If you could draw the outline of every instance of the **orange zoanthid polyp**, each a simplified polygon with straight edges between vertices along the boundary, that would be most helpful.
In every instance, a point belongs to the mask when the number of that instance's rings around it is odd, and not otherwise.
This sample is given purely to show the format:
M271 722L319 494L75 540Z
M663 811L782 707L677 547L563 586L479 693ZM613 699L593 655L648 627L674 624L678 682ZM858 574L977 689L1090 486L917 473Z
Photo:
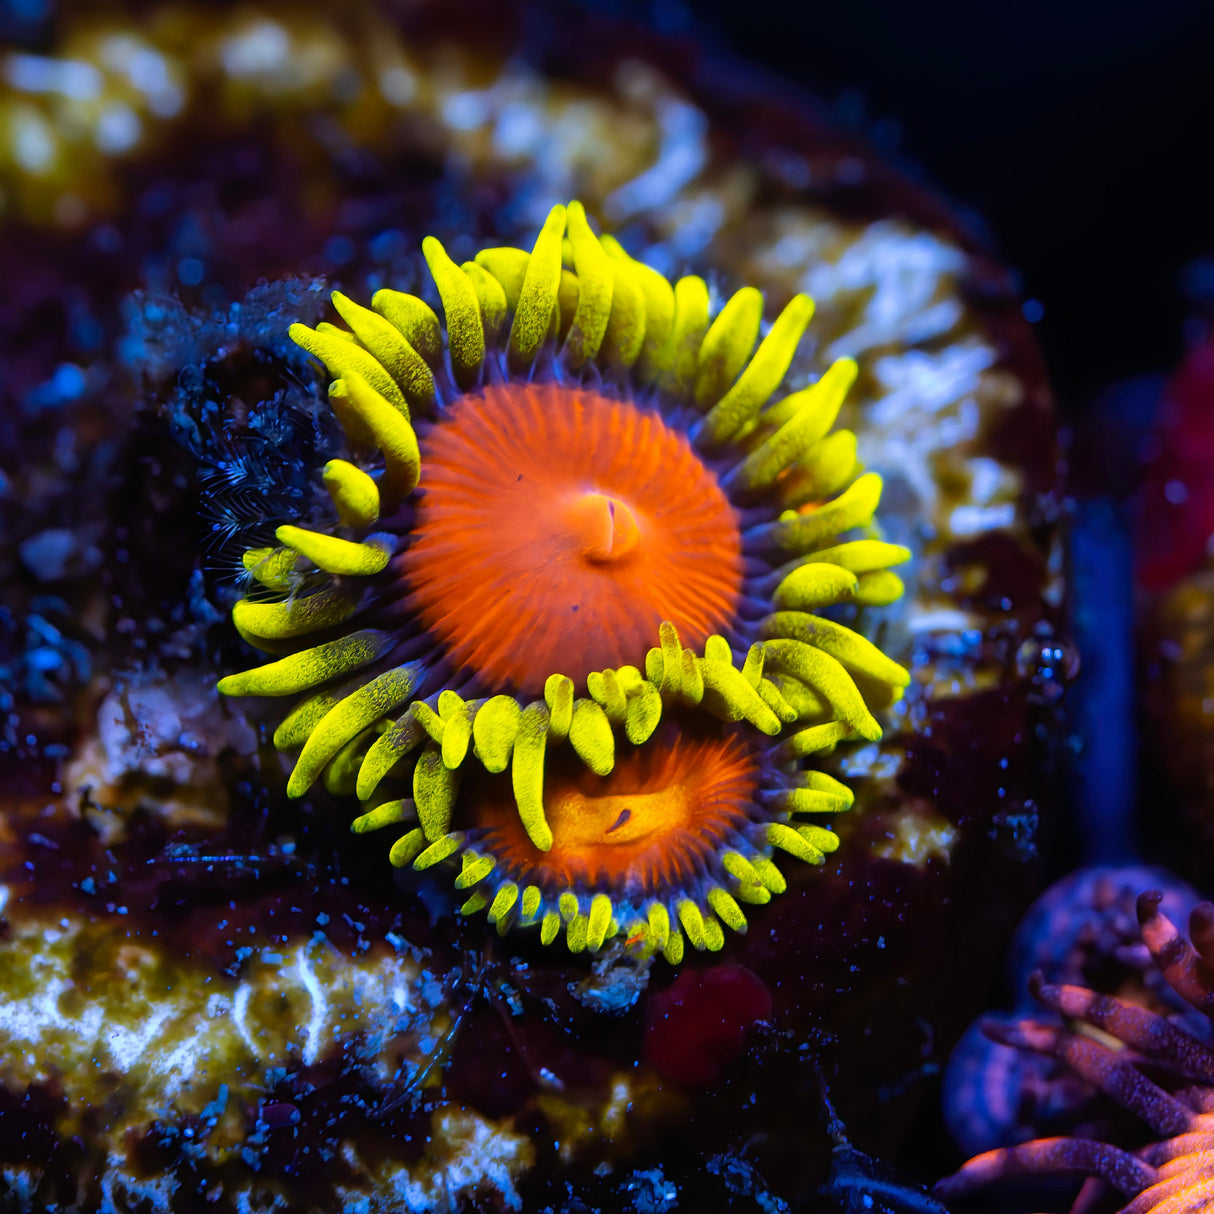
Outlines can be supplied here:
M521 826L507 778L479 776L470 790L469 817L478 845L495 857L505 876L528 880L553 891L590 885L638 901L678 886L694 889L708 859L723 848L734 834L747 829L763 772L754 739L741 731L714 728L663 732L664 745L638 747L618 756L612 773L599 778L566 753L553 763L545 782L545 806L554 844L546 853L537 849Z
M574 533L581 541L581 554L584 560L593 563L603 563L623 560L634 550L640 535L640 528L635 513L626 501L598 492L585 492L570 499L567 508L567 519Z
M410 607L457 667L476 673L485 686L536 695L553 672L564 673L581 685L589 672L641 662L663 621L671 621L692 648L733 622L742 587L743 569L737 511L682 431L666 423L658 412L584 388L542 383L505 383L465 395L421 436L422 471L415 523L402 565Z
M911 676L863 634L867 610L892 604L903 585L890 568L911 553L882 539L875 519L882 478L858 464L855 435L834 425L859 366L842 357L813 377L792 366L814 305L799 293L765 324L761 293L745 285L724 302L695 274L671 281L592 229L581 204L553 207L531 249L487 248L458 265L434 237L422 245L446 323L427 300L384 287L365 306L337 291L332 300L344 324L291 325L291 338L326 366L329 400L350 444L322 473L337 516L315 530L284 521L273 545L244 553L249 593L232 607L236 629L273 660L220 680L225 695L300 696L273 733L278 749L299 752L286 791L299 798L317 783L364 802L353 830L397 829L390 863L422 870L454 862L463 915L483 911L499 932L535 925L545 946L563 933L570 952L599 951L613 938L677 964L687 948L718 950L748 923L741 904L760 906L787 887L774 850L818 866L838 845L836 834L802 815L834 815L852 805L850 789L801 760L852 738L879 739L877 712L897 701Z

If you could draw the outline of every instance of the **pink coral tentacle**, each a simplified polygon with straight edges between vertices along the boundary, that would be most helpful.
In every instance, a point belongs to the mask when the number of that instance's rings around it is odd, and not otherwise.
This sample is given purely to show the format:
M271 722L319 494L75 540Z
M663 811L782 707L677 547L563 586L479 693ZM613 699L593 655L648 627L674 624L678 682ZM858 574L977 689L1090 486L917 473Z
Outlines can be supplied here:
M1096 1176L1129 1198L1133 1197L1157 1182L1157 1170L1128 1152L1093 1140L1070 1138L1049 1138L987 1152L968 1161L957 1172L938 1183L933 1191L936 1197L946 1201L972 1192L994 1181L1009 1177L1040 1174Z
M1214 1084L1214 1052L1164 1016L1079 986L1047 984L1039 972L1030 979L1030 992L1041 1002L1067 1018L1081 1020L1108 1033L1148 1058L1162 1060L1188 1078Z
M1162 895L1157 891L1149 891L1139 896L1138 913L1143 938L1163 975L1176 992L1194 1007L1208 1016L1214 1016L1214 971L1166 915L1159 910ZM1210 927L1202 917L1200 923L1204 929ZM1209 909L1209 915L1214 919L1214 906ZM1202 939L1208 944L1205 932Z

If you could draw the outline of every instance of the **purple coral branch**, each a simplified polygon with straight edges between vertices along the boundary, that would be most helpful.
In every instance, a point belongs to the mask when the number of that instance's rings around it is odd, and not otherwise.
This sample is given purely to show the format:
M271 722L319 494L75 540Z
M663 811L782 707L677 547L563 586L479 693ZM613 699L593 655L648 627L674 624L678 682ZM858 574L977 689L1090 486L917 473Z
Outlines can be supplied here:
M1185 1077L1214 1084L1214 1052L1165 1017L1112 997L1101 995L1084 987L1048 984L1039 972L1030 979L1030 991L1040 1002L1072 1020L1081 1020L1115 1037L1147 1058L1163 1061Z
M1157 1174L1154 1168L1128 1152L1097 1141L1073 1138L1046 1138L1017 1146L985 1152L968 1161L955 1174L940 1181L933 1190L934 1196L945 1201L968 1194L994 1181L1015 1176L1048 1174L1098 1177L1128 1197L1133 1197L1156 1182Z
M1214 905L1207 903L1195 908L1191 916L1191 929L1204 946L1202 954L1183 937L1176 926L1159 910L1163 895L1158 891L1149 891L1139 897L1137 907L1143 939L1168 983L1189 1003L1207 1016L1214 1017Z

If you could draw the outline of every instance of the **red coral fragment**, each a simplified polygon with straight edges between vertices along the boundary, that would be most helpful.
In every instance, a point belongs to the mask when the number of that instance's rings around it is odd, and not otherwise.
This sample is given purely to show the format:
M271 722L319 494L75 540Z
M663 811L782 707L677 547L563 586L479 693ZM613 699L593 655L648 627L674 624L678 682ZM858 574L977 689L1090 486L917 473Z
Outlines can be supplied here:
M645 1026L644 1061L665 1079L681 1084L698 1085L713 1083L743 1051L747 1037L755 1022L771 1016L773 999L767 986L752 970L737 964L727 963L701 971L683 970L671 985L650 999Z
M1167 386L1159 431L1160 452L1147 470L1141 494L1138 533L1138 574L1141 584L1150 590L1164 590L1201 565L1214 532L1214 480L1208 474L1214 454L1214 340L1193 349Z

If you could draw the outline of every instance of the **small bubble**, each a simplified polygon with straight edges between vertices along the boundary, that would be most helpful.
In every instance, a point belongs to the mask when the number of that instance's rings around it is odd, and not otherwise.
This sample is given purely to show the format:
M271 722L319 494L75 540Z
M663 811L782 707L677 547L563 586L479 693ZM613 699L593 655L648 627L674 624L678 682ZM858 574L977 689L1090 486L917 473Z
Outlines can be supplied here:
M1189 499L1189 492L1184 483L1173 478L1167 482L1164 488L1164 496L1170 504L1179 506L1184 504Z
M197 258L189 257L181 260L177 267L177 277L184 286L198 286L202 281L205 274L205 268L202 262Z
M1027 640L1019 647L1016 657L1017 674L1032 684L1034 698L1046 703L1055 703L1078 675L1080 662L1078 650L1074 646L1051 637L1035 637Z
M324 247L324 257L335 266L347 265L354 257L356 252L354 242L346 235L335 235L328 240Z

